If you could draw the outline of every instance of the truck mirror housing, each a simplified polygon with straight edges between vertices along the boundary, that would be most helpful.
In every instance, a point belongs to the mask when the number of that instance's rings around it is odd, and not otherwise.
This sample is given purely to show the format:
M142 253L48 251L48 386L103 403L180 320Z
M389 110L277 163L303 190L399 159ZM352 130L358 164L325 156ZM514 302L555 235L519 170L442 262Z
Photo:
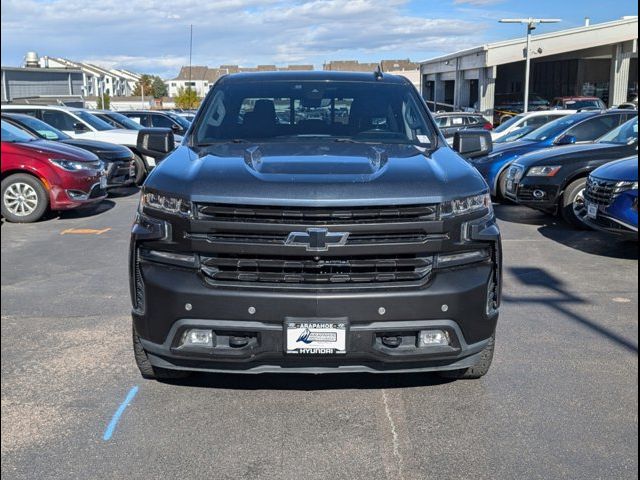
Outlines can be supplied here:
M155 158L162 158L175 149L175 140L173 131L169 128L145 128L138 131L137 144L137 149L141 154Z
M459 131L454 134L453 149L465 158L473 158L487 155L491 153L493 148L492 140L490 132L483 130L477 130L463 130Z

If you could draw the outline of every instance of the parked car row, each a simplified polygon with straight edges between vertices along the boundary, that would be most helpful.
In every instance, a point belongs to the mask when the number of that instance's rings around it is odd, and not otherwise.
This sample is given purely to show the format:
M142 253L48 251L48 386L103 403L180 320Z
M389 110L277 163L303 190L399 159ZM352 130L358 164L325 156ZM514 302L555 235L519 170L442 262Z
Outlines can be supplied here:
M638 239L638 118L635 113L624 110L601 112L582 112L556 120L532 132L519 141L502 148L498 144L490 155L470 160L490 184L494 196L554 215L559 216L575 228L593 228L609 232L628 239Z
M2 105L2 215L9 221L25 223L36 221L42 217L47 210L62 210L79 207L101 201L112 188L141 184L158 160L154 156L146 154L138 145L138 133L147 126L167 127L173 132L179 131L174 126L154 121L150 124L138 122L122 113L105 110L90 111L83 109L58 106L22 105ZM141 112L149 118L171 118L166 114L156 115L156 112ZM188 128L189 122L178 116L180 128ZM177 141L181 141L181 137L174 135ZM125 112L132 115L137 112Z

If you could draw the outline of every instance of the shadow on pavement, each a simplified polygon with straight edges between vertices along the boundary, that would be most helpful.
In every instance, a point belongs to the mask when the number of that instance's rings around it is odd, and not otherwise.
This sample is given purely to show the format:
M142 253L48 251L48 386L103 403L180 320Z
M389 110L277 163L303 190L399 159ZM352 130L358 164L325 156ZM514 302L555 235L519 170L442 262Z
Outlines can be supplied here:
M185 379L162 382L176 385L200 388L216 388L246 390L291 390L308 391L358 389L387 389L432 386L450 383L451 380L444 379L433 373L374 374L361 373L323 374L319 375L307 374L226 374L214 374L198 373Z
M131 196L138 194L140 192L140 188L135 186L129 187L122 187L109 189L108 196L112 198L119 198Z
M622 241L611 235L605 233L587 229L581 230L575 229L556 217L525 207L514 205L496 205L496 216L500 221L521 224L538 226L538 232L544 237L573 249L581 251L585 253L613 258L638 260L638 243Z
M558 295L545 294L538 297L515 297L507 295L503 295L503 301L521 304L527 303L534 304L543 304L554 309L565 318L572 320L627 350L633 353L638 354L638 345L630 340L588 318L576 313L570 309L570 305L587 304L589 301L568 291L564 286L564 282L541 268L511 267L508 272L524 285L549 289Z
M95 216L103 213L115 207L116 203L110 200L104 200L96 205L64 211L60 212L58 216L52 218L65 219L69 219L86 218Z

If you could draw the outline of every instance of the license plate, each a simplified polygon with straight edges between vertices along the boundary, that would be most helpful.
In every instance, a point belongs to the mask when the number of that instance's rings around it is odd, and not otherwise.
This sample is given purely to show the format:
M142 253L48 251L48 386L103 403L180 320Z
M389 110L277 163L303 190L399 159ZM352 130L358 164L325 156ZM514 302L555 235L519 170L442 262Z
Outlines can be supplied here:
M291 321L285 323L286 333L286 353L291 354L308 354L312 355L341 354L346 353L346 342L347 324L343 322L317 322Z
M587 204L587 216L591 218L596 219L598 214L598 206L593 204Z
M105 189L107 186L107 179L104 175L100 177L100 187L101 189Z

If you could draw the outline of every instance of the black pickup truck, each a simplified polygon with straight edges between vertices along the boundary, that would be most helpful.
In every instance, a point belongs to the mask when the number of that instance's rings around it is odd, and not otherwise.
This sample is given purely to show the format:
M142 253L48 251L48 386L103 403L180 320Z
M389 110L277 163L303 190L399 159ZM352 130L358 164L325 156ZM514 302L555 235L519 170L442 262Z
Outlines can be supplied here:
M417 91L405 78L379 73L305 72L240 73L220 78L207 95L181 145L174 151L172 131L151 129L141 131L137 145L145 155L164 155L171 152L146 180L131 236L130 271L135 359L145 378L176 378L193 371L253 373L272 372L319 373L348 372L437 372L451 378L479 378L487 372L492 361L501 290L501 243L485 180L461 156L487 155L492 143L486 130L458 132L452 150L442 136Z

